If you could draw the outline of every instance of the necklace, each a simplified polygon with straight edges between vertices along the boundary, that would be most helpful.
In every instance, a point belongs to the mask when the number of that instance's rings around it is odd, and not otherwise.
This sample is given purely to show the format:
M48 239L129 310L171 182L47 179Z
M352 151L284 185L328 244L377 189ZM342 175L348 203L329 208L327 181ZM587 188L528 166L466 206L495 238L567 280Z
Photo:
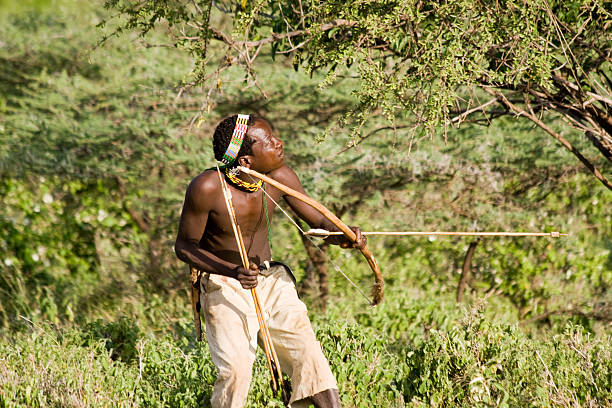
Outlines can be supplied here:
M242 180L233 174L231 172L229 168L225 168L225 174L230 181L235 185L244 189L251 192L255 192L260 188L262 184L262 180L259 180L255 183L250 183Z

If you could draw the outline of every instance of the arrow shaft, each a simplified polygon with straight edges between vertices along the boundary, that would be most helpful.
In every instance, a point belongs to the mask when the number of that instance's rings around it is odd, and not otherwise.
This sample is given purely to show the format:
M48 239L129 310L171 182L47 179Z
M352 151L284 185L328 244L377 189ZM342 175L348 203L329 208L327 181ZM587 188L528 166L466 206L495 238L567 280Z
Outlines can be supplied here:
M378 235L389 236L546 236L550 237L569 236L567 233L551 232L482 232L440 231L366 231L361 234L368 236L374 236ZM323 236L339 235L343 233L339 232L325 231L306 231L306 235L317 236Z

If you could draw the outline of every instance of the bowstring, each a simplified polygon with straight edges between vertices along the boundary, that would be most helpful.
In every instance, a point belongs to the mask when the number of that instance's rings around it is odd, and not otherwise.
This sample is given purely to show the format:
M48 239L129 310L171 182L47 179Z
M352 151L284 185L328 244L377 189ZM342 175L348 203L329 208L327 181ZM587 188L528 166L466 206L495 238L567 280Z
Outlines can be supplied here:
M324 252L310 235L306 234L304 230L270 195L265 189L261 189L267 197L273 202L276 207L280 209L283 214L291 221L300 232L304 236L316 247L318 251L322 253L325 258L331 263L335 270L341 274L358 292L371 306L372 302L367 296L363 290L354 282L350 278L347 274L343 272L341 268L330 258ZM250 175L248 175L254 183L256 180ZM270 230L268 234L270 240Z

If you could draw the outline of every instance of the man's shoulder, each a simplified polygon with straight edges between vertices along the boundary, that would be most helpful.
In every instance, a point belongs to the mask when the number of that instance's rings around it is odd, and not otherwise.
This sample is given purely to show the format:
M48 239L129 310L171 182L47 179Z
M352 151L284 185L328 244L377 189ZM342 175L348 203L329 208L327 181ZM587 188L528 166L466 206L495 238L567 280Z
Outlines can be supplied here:
M292 168L287 165L283 165L283 166L279 168L274 170L267 174L270 177L290 188L300 191L302 190L301 183L298 176Z
M216 169L206 169L201 173L192 179L189 185L188 190L188 194L202 195L211 194L217 192L219 188L219 181Z
M285 164L279 168L274 170L267 174L270 177L282 183L291 183L298 179L297 175L294 170L290 167Z

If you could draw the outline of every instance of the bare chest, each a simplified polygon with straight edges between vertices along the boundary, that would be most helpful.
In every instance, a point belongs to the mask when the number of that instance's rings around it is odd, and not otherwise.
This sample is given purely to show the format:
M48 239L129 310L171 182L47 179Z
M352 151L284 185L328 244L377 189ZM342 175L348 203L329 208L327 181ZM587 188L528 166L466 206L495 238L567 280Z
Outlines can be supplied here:
M248 233L257 232L260 230L267 229L267 224L271 217L271 210L275 207L270 200L261 190L249 193L240 190L232 189L232 196L231 200L236 216L237 223L244 234ZM209 221L216 226L216 233L233 234L233 230L230 216L223 197L216 201L215 209L212 213ZM264 199L267 200L264 206Z

